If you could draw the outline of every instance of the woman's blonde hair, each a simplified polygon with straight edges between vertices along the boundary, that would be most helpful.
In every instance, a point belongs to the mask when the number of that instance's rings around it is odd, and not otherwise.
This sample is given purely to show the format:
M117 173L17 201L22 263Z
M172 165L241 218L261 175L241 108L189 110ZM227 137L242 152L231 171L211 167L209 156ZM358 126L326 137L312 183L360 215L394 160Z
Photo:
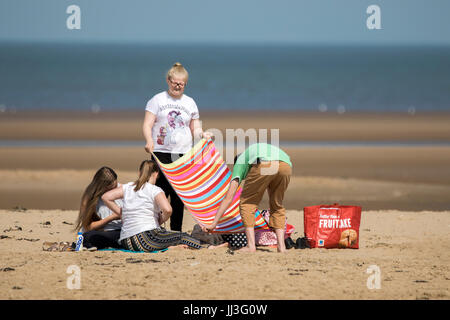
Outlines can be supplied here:
M188 73L181 63L177 62L171 67L167 73L167 78L170 79L174 77L177 77L184 78L187 83L189 75Z
M151 175L155 172L159 172L159 169L155 161L151 160L145 160L140 164L139 171L139 177L134 183L135 186L134 191L136 192L140 190L145 183L149 180Z
M86 188L82 196L78 219L76 223L75 230L80 230L82 227L86 232L89 225L94 221L100 220L100 218L96 212L97 205L100 198L104 193L112 189L114 183L117 179L117 175L114 170L108 167L104 166L97 171L94 176L90 184Z

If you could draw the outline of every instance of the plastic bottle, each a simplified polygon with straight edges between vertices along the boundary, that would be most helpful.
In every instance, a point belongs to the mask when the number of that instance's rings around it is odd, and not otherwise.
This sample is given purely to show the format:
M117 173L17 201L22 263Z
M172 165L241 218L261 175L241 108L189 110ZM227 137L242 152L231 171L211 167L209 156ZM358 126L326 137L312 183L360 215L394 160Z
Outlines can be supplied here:
M76 246L75 251L82 251L83 247L83 236L82 232L78 232L77 235Z

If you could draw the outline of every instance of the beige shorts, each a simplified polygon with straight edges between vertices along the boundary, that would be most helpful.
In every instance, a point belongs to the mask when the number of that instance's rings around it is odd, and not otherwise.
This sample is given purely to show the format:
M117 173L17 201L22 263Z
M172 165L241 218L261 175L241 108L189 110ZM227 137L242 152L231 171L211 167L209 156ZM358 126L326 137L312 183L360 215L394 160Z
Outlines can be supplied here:
M255 221L254 213L263 197L265 191L268 190L270 209L270 214L269 227L276 229L285 229L285 210L282 204L285 192L288 186L292 172L291 166L283 161L269 161L254 165L251 167L246 178L242 193L240 197L240 214L245 227L255 227ZM271 166L275 169L273 174L265 174Z

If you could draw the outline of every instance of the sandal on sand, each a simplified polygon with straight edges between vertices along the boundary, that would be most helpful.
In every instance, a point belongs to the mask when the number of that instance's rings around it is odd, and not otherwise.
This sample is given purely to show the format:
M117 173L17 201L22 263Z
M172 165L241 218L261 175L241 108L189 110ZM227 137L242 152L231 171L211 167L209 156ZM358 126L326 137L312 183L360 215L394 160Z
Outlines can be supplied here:
M59 251L62 252L67 252L74 251L70 242L60 242L59 245Z
M59 251L59 243L57 242L44 242L42 246L43 251Z
M63 252L74 251L71 245L71 243L67 242L44 242L42 246L43 251L59 252Z

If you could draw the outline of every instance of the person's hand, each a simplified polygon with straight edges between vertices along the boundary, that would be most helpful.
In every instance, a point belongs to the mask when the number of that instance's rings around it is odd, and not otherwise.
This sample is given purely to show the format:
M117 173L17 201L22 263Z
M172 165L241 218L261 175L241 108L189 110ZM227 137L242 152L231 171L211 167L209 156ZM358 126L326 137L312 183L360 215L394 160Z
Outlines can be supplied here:
M212 223L212 224L208 226L202 225L201 226L202 231L208 233L209 233L215 229L217 224L218 223Z
M121 214L118 214L114 212L110 215L113 221L114 220L120 220L121 218Z
M163 215L161 211L158 213L158 222L161 226L164 222L163 219Z
M207 132L202 132L202 138L207 139L207 140L213 137L213 134L211 132L205 131Z
M145 150L147 153L151 153L152 152L154 147L153 142L154 141L148 141L145 146Z

